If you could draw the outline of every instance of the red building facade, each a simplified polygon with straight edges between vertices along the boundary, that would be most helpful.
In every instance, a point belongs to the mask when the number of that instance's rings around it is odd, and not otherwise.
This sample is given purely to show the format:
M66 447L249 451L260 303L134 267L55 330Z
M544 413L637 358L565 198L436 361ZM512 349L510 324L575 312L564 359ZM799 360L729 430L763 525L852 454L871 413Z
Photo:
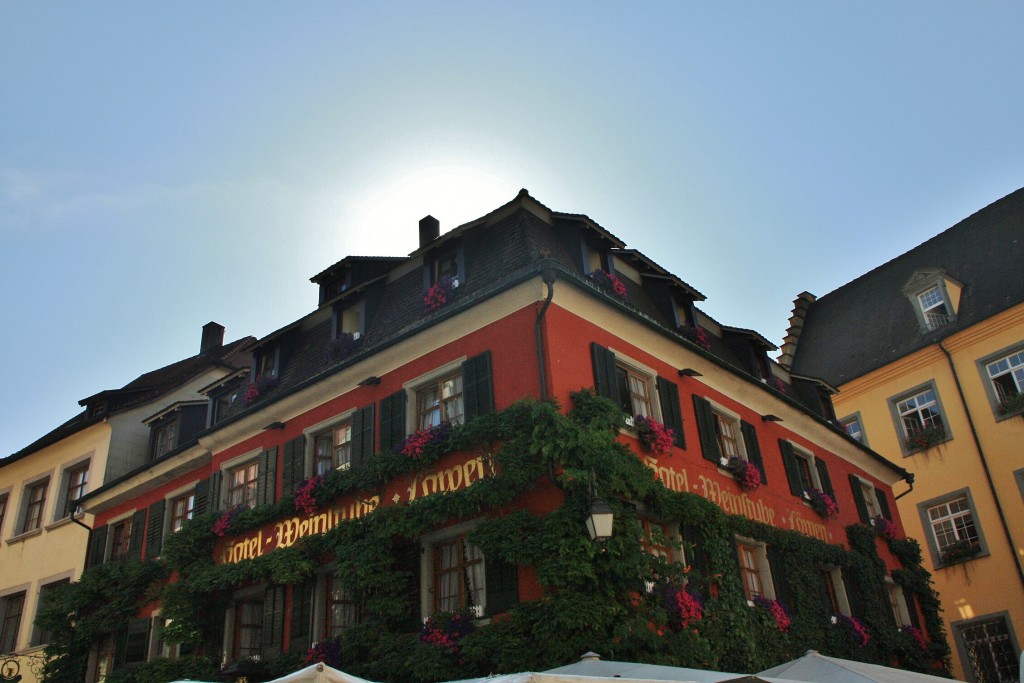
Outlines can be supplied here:
M91 680L163 657L203 654L234 677L305 657L313 643L346 670L378 679L458 678L517 667L512 651L533 653L532 670L583 645L628 657L736 670L761 668L812 647L839 655L923 669L943 666L945 638L934 626L937 605L915 564L894 505L894 489L906 490L905 472L836 428L825 384L789 375L766 357L773 346L753 331L723 326L696 308L704 296L584 216L552 212L524 192L506 206L442 236L432 218L420 223L421 248L405 259L349 257L314 277L321 301L316 311L257 342L249 376L235 375L209 388L208 428L197 437L85 498L83 507L95 516L88 564L98 573L115 561L167 564L164 590L142 597L125 625L92 644L87 674ZM534 618L550 625L603 590L608 596L585 627L563 629L564 652L554 645L523 644L530 634L545 640ZM617 521L611 541L589 541L583 526L588 506L597 496L610 502ZM387 653L415 647L402 665L387 662ZM196 592L207 596L209 610L196 608Z

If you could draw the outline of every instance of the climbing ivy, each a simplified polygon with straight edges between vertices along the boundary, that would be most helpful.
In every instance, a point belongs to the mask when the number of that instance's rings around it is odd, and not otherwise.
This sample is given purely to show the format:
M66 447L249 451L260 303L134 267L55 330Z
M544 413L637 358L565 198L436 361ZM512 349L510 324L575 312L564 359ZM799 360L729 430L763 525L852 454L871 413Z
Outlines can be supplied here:
M199 516L166 541L159 577L172 570L177 580L164 584L159 596L163 615L173 620L165 633L166 640L200 644L216 642L223 627L222 610L236 585L251 583L296 584L309 580L326 560L362 602L363 621L340 638L333 665L370 680L425 682L558 667L593 649L609 659L736 671L757 671L793 658L812 648L826 654L949 674L937 601L912 547L895 542L892 549L906 566L896 580L918 595L932 643L924 656L908 657L908 640L886 616L884 565L878 556L874 531L858 524L848 530L850 550L722 512L716 505L696 495L669 491L628 447L616 439L624 420L618 407L586 390L573 394L573 407L566 415L552 402L525 401L453 429L445 442L428 446L417 459L390 452L379 453L365 468L333 472L313 489L320 505L346 495L379 496L396 477L428 470L450 452L471 452L483 455L493 474L462 490L427 496L406 504L384 506L369 514L260 557L231 564L214 564L214 515ZM410 571L396 559L395 548L415 543L430 530L463 520L478 521L469 537L485 554L516 565L546 590L540 599L518 603L499 619L458 638L457 647L439 647L418 639L419 620L410 619ZM791 619L784 633L768 609L747 604L736 566L734 535L757 539L777 549L786 559L785 601ZM865 601L862 617L871 636L868 645L860 648L832 618L817 589L820 565L841 566ZM665 560L644 551L642 518L669 521L700 530L700 540L687 545L688 566ZM614 507L616 533L607 543L591 543L582 526L595 488ZM297 513L293 499L242 512L231 518L229 537ZM702 617L684 627L670 618L663 588L685 586L703 598ZM125 607L102 623L108 632L124 624L149 597L143 587L120 590ZM539 516L517 506L524 495L543 496L551 510ZM99 622L74 636L82 652L102 631ZM86 572L82 581L92 584L104 566Z

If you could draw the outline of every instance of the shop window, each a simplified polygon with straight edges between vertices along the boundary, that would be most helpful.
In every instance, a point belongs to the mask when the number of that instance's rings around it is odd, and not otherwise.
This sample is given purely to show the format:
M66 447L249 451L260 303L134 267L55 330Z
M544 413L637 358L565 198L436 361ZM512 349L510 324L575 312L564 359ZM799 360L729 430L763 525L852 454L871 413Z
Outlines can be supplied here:
M1011 623L1005 614L989 615L968 621L953 624L952 629L968 680L974 683L1017 683L1019 674L1018 647Z
M24 590L20 592L0 597L0 654L12 653L17 649L18 641L18 635L23 613L26 594Z

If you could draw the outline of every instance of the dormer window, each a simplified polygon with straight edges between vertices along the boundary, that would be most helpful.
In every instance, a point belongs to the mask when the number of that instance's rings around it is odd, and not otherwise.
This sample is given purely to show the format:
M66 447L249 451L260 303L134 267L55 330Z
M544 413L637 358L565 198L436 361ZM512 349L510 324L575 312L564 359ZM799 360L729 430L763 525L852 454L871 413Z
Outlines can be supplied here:
M153 437L153 450L152 457L157 458L165 454L174 449L177 444L178 436L178 420L175 418L170 418L163 424L154 428Z
M255 372L254 378L258 379L262 378L265 379L277 378L279 369L279 355L277 347L267 347L259 350L254 368Z
M955 321L962 285L943 271L935 268L935 270L917 270L903 287L903 292L909 299L922 332L931 332Z

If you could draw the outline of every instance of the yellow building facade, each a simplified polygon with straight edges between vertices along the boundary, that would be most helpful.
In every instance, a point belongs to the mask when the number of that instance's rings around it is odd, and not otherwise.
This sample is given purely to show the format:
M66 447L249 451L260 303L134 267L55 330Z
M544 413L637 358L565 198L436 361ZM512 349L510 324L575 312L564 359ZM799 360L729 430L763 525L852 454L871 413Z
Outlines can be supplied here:
M913 488L896 499L908 534L918 540L942 603L956 676L977 683L1007 683L1018 680L1020 646L1024 631L1024 267L1024 189L1000 199L929 240L819 299L805 292L797 298L780 360L795 375L823 379L838 391L832 398L838 420L848 433L914 474Z

